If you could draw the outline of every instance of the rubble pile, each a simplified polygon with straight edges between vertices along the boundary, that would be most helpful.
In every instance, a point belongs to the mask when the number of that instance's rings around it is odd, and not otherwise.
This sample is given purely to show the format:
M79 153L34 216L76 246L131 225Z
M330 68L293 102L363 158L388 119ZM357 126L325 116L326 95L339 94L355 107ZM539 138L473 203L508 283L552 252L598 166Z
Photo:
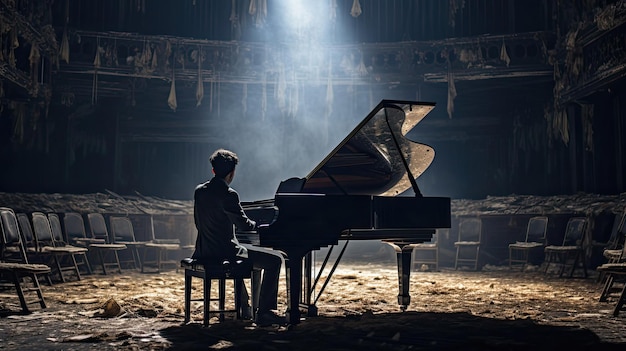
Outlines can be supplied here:
M0 192L0 206L13 208L17 212L23 212L27 213L36 211L61 213L70 212L87 213L91 212L112 213L143 214L193 214L193 200L173 200L139 194L131 195L120 195L107 190L103 193L82 194L4 193ZM511 214L545 214L576 213L590 215L596 215L603 212L617 213L626 210L626 193L614 195L605 195L582 193L570 195L543 196L527 195L489 196L484 199L452 199L451 204L452 214L456 216Z

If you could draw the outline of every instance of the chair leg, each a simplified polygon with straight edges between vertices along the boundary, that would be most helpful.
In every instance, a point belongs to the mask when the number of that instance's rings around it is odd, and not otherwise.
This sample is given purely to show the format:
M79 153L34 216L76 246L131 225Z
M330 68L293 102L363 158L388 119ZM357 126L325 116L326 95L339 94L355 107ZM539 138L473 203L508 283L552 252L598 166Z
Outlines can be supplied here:
M20 275L16 272L12 272L11 274L14 285L15 286L22 310L25 313L30 313L24 294L20 281L21 279ZM36 277L33 278L36 279Z
M618 301L617 302L613 312L613 314L616 318L619 314L619 313L622 309L626 299L626 283L623 288Z
M105 254L104 256L103 250L97 250L99 259L102 266L103 274L106 275L107 275L105 259Z
M122 270L121 265L119 258L118 252L116 251L114 251L114 255L116 263L118 269L118 273L121 274L122 274Z
M59 256L55 254L53 254L55 263L60 279L62 283L64 283L66 282L65 278L63 274L62 267L61 265Z
M39 282L37 277L36 274L31 274L30 277L34 288L38 297L38 301L40 305L41 308L47 308Z
M81 279L80 271L74 254L70 255L73 265L75 273L77 277L77 280L80 281Z
M211 287L211 279L208 278L205 273L205 275L203 278L203 283L204 287L203 294L204 299L203 310L204 315L203 316L203 326L208 328L209 324L210 305Z
M185 272L184 299L184 322L185 324L189 322L190 320L190 312L191 298L192 276L188 270L186 268Z
M458 267L459 254L460 248L460 247L457 246L456 254L455 259L455 265L454 267L456 271Z
M480 246L477 246L476 249L474 264L474 270L477 271L478 269L478 262L479 256Z
M613 274L609 273L606 273L606 277L601 294L599 301L602 302L606 302L607 299L610 291L612 287L614 280Z

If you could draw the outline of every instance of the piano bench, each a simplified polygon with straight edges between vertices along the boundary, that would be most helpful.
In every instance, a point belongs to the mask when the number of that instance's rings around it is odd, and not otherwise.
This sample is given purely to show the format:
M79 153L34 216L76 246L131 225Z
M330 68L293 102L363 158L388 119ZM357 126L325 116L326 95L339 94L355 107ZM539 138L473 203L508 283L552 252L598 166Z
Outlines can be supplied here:
M246 260L238 260L235 262L225 261L220 264L203 265L196 260L189 258L181 259L181 266L185 272L185 299L184 324L190 323L190 309L192 301L203 301L203 326L208 328L209 322L210 314L219 314L219 320L223 321L227 312L236 312L236 319L241 319L245 315L241 305L241 299L244 287L243 283L244 279L251 279L251 286L252 290L251 299L252 312L254 313L257 303L256 297L260 279L260 270L254 270L250 262ZM234 309L227 309L225 304L226 296L226 279L232 279L234 283ZM192 280L195 277L203 280L203 298L192 299L191 294ZM218 283L218 298L211 298L211 284L215 279ZM218 302L218 310L210 310L210 304L213 300Z

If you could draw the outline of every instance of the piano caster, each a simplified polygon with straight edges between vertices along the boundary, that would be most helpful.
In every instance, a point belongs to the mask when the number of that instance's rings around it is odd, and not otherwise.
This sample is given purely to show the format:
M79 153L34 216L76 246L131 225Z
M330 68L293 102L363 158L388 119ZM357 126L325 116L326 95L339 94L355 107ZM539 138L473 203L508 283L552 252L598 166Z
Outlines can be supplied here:
M408 306L406 305L400 305L400 309L403 313L404 312L406 311Z

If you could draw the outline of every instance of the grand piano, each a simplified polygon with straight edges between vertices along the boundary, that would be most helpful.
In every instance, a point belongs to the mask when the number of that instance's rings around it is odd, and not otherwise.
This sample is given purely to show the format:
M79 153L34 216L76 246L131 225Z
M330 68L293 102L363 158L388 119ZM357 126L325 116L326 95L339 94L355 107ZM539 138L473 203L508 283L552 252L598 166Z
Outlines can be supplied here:
M382 240L396 250L399 281L398 303L403 311L410 304L409 285L413 245L431 240L437 228L450 228L450 197L423 197L416 180L429 166L434 158L434 151L430 146L409 140L406 135L435 107L434 103L409 101L383 100L369 113L365 119L304 178L291 178L281 182L273 199L242 203L246 215L261 224L257 232L258 238L251 240L261 246L280 250L287 254L286 267L288 299L287 317L290 324L299 324L302 309L306 309L308 315L315 315L317 311L312 297L317 281L312 275L313 252L323 247L333 247L343 241L344 246L331 271L332 274L348 242L354 240ZM329 261L330 249L323 265Z

